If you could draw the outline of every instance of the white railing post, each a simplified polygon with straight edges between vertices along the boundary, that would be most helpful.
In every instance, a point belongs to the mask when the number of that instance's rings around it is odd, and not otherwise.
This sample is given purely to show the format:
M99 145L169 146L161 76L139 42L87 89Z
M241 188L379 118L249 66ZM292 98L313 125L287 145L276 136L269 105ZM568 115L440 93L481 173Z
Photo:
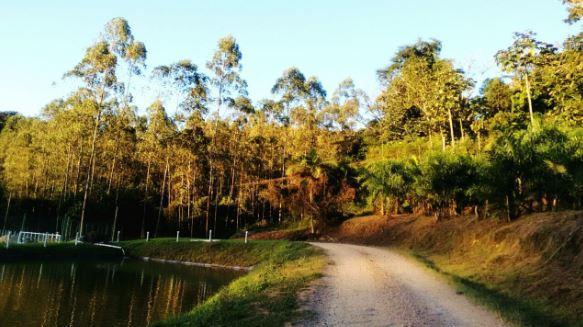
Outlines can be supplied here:
M117 241L119 244L120 240L120 232L118 229L117 234Z
M146 242L150 241L149 240L149 237L150 233L148 230L146 233Z
M245 244L249 243L248 242L248 231L245 231Z
M177 231L176 236L176 241L178 244L179 240L179 233L181 232Z
M77 246L79 241L79 232L76 232L75 237L75 246Z
M11 232L12 231L8 231L8 233L6 239L6 249L10 248L9 247Z
M44 235L43 246L44 247L46 248L47 244L48 234L45 233Z
M212 230L213 229L209 230L209 242L212 242Z

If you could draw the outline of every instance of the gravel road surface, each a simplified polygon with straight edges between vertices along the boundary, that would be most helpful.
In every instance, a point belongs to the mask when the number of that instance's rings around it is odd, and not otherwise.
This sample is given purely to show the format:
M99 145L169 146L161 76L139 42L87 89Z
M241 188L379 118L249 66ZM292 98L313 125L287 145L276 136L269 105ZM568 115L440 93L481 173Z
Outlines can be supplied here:
M443 277L404 255L388 249L355 245L328 243L311 243L326 250L331 260L324 277L308 301L308 307L317 313L317 317L304 325L317 326L506 326L505 322L494 313L469 301L463 294L459 294Z

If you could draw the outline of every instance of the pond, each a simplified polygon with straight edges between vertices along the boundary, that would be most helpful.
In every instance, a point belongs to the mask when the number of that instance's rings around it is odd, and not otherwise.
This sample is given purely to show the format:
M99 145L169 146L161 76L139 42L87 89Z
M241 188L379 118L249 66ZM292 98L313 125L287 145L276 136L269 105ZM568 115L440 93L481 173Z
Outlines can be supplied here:
M87 261L59 262L0 263L0 326L84 326L148 326L157 321L189 311L243 273L233 270L197 267L175 264L128 260L120 262L91 262Z

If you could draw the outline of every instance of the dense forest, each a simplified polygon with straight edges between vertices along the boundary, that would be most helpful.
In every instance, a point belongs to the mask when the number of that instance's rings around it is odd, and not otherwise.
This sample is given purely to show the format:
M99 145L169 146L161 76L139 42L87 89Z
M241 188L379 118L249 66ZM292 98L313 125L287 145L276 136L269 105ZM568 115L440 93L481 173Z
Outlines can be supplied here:
M63 77L80 82L78 90L46 105L38 117L25 117L11 111L0 114L0 190L2 229L60 232L69 237L79 232L88 239L105 239L120 229L125 237L144 237L146 231L159 236L180 230L184 235L205 236L211 230L223 237L256 224L288 224L301 221L311 222L312 229L370 209L382 214L419 213L442 219L463 213L481 219L515 219L526 212L582 208L583 188L583 32L565 39L561 46L545 43L529 32L515 34L514 42L494 55L502 74L479 85L440 52L443 45L437 40L420 40L400 48L376 74L383 91L372 100L348 78L329 94L318 79L291 67L273 82L272 98L252 102L242 72L243 53L235 38L227 36L219 40L213 57L200 66L187 59L157 67L147 67L147 46L138 40L124 17L109 20L97 42L88 47L83 57ZM145 109L135 106L136 80L148 85L148 92L159 98ZM582 14L578 1L568 1L568 24L577 24Z

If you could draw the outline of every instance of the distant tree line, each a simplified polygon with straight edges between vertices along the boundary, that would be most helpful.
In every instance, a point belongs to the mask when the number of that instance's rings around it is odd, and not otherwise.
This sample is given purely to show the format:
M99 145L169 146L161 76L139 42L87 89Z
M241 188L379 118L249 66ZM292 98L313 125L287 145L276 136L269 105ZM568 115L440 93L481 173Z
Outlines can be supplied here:
M148 69L146 45L136 39L126 19L116 17L107 23L101 36L64 77L78 80L80 86L75 92L47 104L38 118L9 113L0 114L0 167L3 228L61 232L71 236L78 232L88 238L109 238L119 229L127 236L162 235L178 229L189 235L207 236L210 229L224 236L260 222L278 224L308 219L313 226L347 216L357 208L373 208L381 213L420 212L441 218L464 213L512 219L528 211L580 208L583 194L582 100L583 78L582 33L568 38L560 49L536 39L533 33L516 34L514 43L496 54L496 60L506 75L487 80L476 95L471 95L476 83L440 53L442 45L438 40L420 41L400 49L386 67L377 71L383 90L373 101L348 78L330 96L316 77L305 76L298 68L289 68L273 83L272 98L255 102L250 99L242 72L243 53L232 35L220 39L214 54L202 69L187 59ZM147 82L158 99L146 108L137 108L134 99L137 79ZM575 24L580 16L580 6L572 1L568 21Z

